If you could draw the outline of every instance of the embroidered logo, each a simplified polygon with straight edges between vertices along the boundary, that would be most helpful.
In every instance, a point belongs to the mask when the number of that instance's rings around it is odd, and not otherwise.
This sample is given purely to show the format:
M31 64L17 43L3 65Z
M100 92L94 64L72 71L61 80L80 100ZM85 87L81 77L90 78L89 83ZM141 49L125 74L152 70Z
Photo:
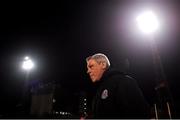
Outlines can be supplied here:
M106 89L104 90L103 91L101 95L101 99L106 99L108 96L108 90Z

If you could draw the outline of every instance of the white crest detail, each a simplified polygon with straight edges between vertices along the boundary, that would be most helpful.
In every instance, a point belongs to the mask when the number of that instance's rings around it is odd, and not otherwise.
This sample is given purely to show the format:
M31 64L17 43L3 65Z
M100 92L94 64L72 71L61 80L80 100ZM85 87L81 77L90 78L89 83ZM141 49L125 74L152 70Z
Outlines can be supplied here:
M106 89L104 90L103 91L101 95L101 99L106 99L108 96L108 90Z

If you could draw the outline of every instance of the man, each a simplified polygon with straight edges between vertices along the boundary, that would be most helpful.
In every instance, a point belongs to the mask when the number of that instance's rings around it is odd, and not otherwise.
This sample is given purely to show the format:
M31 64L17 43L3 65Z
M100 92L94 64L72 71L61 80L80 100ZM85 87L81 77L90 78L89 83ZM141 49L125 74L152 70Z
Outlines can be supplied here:
M98 84L98 88L95 96L93 100L92 109L93 117L96 118L148 118L148 111L149 109L147 104L139 88L134 79L118 71L114 70L110 67L110 63L106 55L105 55L101 53L97 53L99 54L94 54L94 55L87 58L86 57L87 67L87 72L91 78L92 82Z

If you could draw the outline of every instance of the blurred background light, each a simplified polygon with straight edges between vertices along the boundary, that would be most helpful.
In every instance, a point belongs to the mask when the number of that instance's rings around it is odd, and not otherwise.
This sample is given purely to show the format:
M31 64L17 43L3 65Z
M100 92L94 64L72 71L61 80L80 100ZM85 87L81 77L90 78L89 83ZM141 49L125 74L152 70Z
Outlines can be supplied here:
M155 14L151 11L146 11L142 13L136 17L137 23L138 26L141 31L146 34L150 34L155 32L159 27L159 22Z
M31 60L27 55L24 59L22 66L23 69L26 70L30 70L34 68L34 64L32 60Z

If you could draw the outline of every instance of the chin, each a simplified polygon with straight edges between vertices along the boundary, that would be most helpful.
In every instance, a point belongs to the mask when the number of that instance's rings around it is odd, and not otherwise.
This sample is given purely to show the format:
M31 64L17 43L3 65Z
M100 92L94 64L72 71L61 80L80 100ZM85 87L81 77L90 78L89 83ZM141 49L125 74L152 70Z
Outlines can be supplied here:
M90 80L94 83L98 80L95 79Z

